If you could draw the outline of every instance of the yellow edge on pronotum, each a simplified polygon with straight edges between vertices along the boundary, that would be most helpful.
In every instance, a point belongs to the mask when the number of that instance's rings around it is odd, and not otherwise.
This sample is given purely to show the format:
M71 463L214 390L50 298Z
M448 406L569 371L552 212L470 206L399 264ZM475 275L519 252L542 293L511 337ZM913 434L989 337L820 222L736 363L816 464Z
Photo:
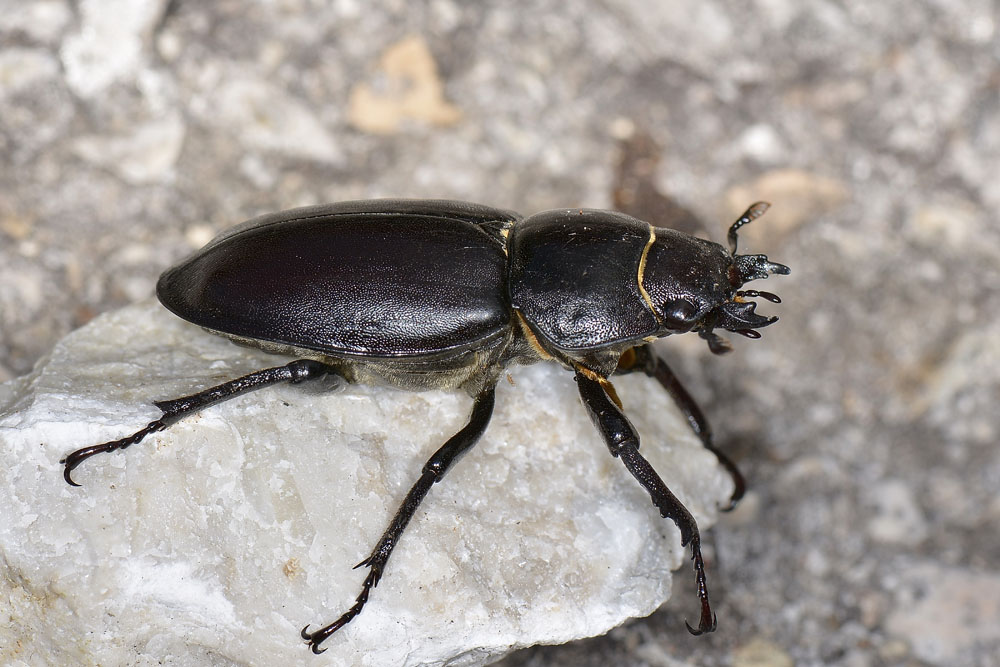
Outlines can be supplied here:
M656 239L655 228L649 224L649 238L642 252L637 273L637 282L638 288L643 299L656 320L658 324L662 324L650 297L643 285L643 281L646 264L649 251Z

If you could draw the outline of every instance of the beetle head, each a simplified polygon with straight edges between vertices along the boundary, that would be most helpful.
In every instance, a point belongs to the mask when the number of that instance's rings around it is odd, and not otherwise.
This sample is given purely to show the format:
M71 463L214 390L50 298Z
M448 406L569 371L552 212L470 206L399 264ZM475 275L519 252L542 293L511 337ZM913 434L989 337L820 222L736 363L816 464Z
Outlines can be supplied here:
M762 214L770 206L763 201L751 206L730 228L728 234L729 252L718 244L672 230L657 228L655 242L649 247L642 273L642 285L665 334L695 331L707 341L712 352L719 355L732 349L727 341L714 333L714 329L721 328L752 338L761 337L756 330L773 323L777 318L758 315L755 311L756 303L748 299L759 297L775 303L781 302L777 296L768 292L740 289L746 282L766 278L771 274L789 274L788 266L769 261L765 255L736 255L737 230Z

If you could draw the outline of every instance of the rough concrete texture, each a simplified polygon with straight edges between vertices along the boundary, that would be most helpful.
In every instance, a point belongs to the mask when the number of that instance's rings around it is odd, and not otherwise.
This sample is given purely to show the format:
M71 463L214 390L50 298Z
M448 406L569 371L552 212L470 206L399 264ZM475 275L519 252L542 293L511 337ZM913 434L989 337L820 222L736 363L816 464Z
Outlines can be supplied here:
M405 392L354 385L331 394L308 386L267 388L204 411L122 452L91 458L74 471L75 489L61 482L59 460L73 450L126 436L160 415L150 400L177 397L288 360L238 347L176 318L156 303L148 302L97 318L56 345L50 357L29 375L0 386L0 480L5 492L0 511L0 548L5 568L0 583L9 621L0 628L0 663L136 665L275 665L311 658L298 632L308 623L315 629L333 621L353 603L367 571L351 570L370 553L427 458L467 421L471 400L454 392ZM548 363L513 369L498 389L498 408L485 437L434 487L402 540L368 606L346 629L326 641L322 665L478 665L518 648L601 634L631 617L649 615L669 596L672 569L686 563L677 530L660 518L642 489L609 453L578 400L572 375ZM732 482L651 378L635 376L618 381L624 403L633 407L649 460L704 526L709 526L732 492ZM688 610L694 616L698 601L690 595Z
M1000 94L1000 13L992 0L901 2L750 1L457 3L446 0L382 3L281 1L244 3L130 2L112 13L96 1L4 1L0 7L0 374L25 374L62 335L101 312L149 297L158 272L224 227L264 211L340 199L379 196L454 197L531 212L559 205L614 206L721 238L726 223L752 200L769 199L774 208L743 235L742 246L793 266L782 286L781 322L725 359L710 358L700 341L677 338L661 346L708 412L720 441L743 465L753 488L744 505L707 535L720 623L715 635L693 639L680 626L691 602L681 589L661 612L585 643L529 650L506 658L502 665L990 665L1000 650L995 590L1000 580L1000 416L1000 287Z

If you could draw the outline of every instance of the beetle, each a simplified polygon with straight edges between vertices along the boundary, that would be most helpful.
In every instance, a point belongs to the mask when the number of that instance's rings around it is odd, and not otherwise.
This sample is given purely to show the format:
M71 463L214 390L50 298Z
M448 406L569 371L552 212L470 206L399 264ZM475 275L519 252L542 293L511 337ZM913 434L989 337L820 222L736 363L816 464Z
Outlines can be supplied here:
M300 635L317 655L323 642L359 614L379 581L394 548L427 492L485 432L493 412L495 386L506 365L553 361L573 372L583 404L608 447L649 494L661 515L677 524L683 546L690 545L701 610L697 629L685 623L692 635L714 631L718 623L710 605L698 525L639 451L639 439L608 377L616 373L642 372L656 379L674 400L697 436L735 480L730 507L743 495L744 481L735 465L715 445L703 413L650 343L659 337L695 331L717 355L731 349L715 328L759 339L758 329L778 320L755 313L756 297L780 303L771 292L741 289L746 282L790 271L762 255L737 255L737 231L769 208L765 201L754 204L728 228L728 247L609 210L557 209L529 216L478 204L438 200L367 200L299 208L254 218L225 232L159 277L158 300L177 316L236 342L295 357L288 364L260 370L188 396L154 403L163 415L126 438L76 450L63 459L65 482L78 487L70 473L95 454L124 449L215 403L276 383L299 383L323 378L417 390L433 388L466 390L474 399L469 422L428 459L372 553L357 566L369 568L354 605L332 623Z

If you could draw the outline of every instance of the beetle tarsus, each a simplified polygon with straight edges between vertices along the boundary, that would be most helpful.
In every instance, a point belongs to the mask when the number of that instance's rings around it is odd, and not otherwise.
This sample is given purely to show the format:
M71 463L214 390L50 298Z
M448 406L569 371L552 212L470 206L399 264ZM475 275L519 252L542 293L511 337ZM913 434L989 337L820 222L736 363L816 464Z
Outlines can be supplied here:
M71 472L87 459L97 454L104 453L126 448L141 441L149 434L166 428L167 424L160 420L154 420L145 427L127 437L74 451L58 462L64 466L63 477L70 486L82 486L71 478Z
M318 645L352 620L360 613L369 599L371 591L378 585L389 557L420 504L434 483L440 481L447 470L481 438L491 418L495 401L495 385L490 385L476 397L469 421L459 432L454 435L429 458L423 467L421 476L409 491L380 540L369 556L356 565L354 569L365 567L370 568L353 606L334 622L312 633L307 633L307 625L300 634L309 644L314 653L318 653Z
M319 649L319 643L322 642L330 633L323 634L327 628L323 628L315 633L307 633L309 626L308 623L302 630L300 634L303 640L307 641L312 652L317 655L324 653L328 649Z
M685 625L690 634L697 636L716 631L717 627L717 616L711 611L711 621L709 621L704 608L698 629L693 628L685 619Z
M697 630L691 627L689 623L685 621L688 630L695 636L715 631L717 627L717 617L711 609L707 588L704 561L700 547L700 535L695 534L691 542L693 567L695 568L697 593L701 603L701 613Z
M302 638L308 642L313 653L318 654L327 649L319 649L320 644L355 618L362 610L369 598L371 590L376 587L381 577L385 559L380 564L372 566L362 586L362 591L357 597L353 606L334 622L314 632L308 633L308 625L304 627L301 633ZM369 558L359 564L356 568L367 564Z

